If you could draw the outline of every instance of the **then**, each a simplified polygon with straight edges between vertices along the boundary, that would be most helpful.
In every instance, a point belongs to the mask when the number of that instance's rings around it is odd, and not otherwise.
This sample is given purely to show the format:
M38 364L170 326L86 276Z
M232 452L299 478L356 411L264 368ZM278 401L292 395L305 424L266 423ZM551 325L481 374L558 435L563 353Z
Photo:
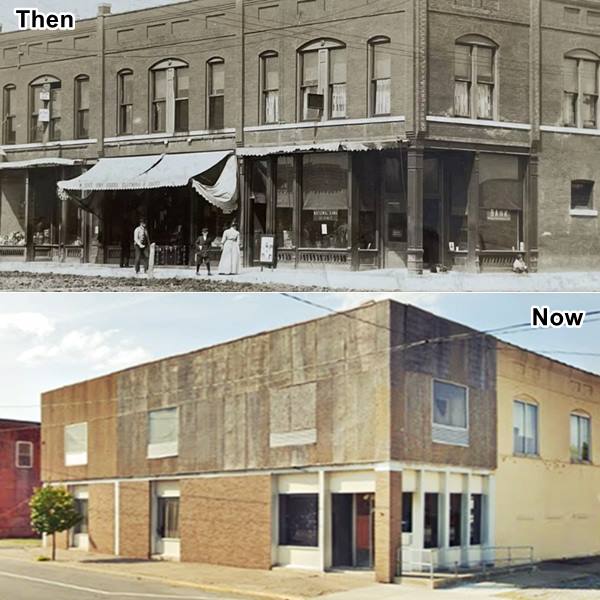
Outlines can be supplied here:
M18 18L18 28L21 30L73 30L75 27L75 18L74 14L65 12L57 13L44 13L39 11L34 8L15 8L14 13Z

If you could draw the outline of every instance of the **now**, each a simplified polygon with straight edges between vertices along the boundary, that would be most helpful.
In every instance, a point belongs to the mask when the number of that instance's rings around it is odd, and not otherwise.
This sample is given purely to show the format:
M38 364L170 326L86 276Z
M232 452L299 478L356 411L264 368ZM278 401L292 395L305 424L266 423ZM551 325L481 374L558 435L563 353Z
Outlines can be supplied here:
M560 328L564 327L571 328L581 328L586 316L586 311L550 311L549 307L542 307L532 306L531 313L531 326L534 328Z

